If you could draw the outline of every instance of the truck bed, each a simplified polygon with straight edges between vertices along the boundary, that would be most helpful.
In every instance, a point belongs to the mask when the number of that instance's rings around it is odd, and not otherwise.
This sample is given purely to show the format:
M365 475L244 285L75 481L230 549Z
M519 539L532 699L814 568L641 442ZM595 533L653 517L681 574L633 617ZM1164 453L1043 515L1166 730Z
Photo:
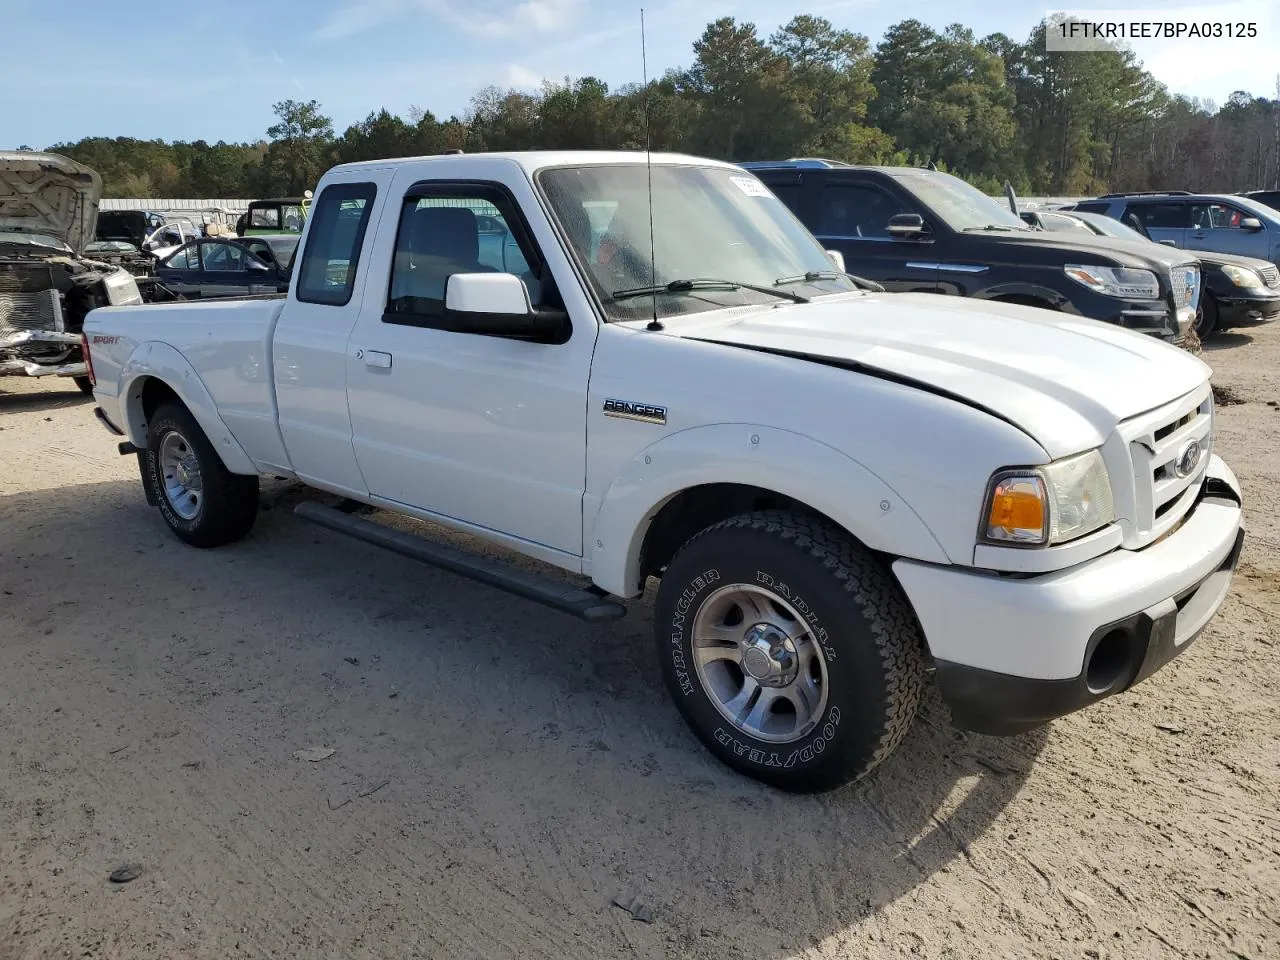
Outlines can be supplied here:
M185 358L214 401L216 411L247 454L254 462L279 463L283 452L276 420L276 406L273 382L272 331L286 300L282 294L264 294L224 299L102 308L91 311L85 322L97 383L94 394L113 423L126 423L121 397L134 373L133 367L150 362L163 363L162 358L143 362L134 355L140 344L168 345Z

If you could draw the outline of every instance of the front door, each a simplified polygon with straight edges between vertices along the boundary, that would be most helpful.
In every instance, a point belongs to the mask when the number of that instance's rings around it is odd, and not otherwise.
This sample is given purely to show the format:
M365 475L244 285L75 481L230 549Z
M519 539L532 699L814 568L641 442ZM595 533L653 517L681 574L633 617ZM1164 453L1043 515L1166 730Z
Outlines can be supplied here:
M938 270L929 234L917 239L901 239L888 233L888 222L896 214L918 213L923 216L925 212L874 183L833 181L826 176L805 177L809 191L817 191L817 198L810 198L811 230L826 249L839 250L849 273L879 282L891 291L938 292Z
M396 182L384 220L371 278L348 350L348 393L356 457L372 495L579 557L582 553L582 499L585 487L586 392L597 321L591 315L572 315L573 329L565 343L529 342L468 331L464 314L445 314L444 300L447 278L454 273L501 272L521 277L534 307L563 307L544 255L518 210L513 191L530 189L514 175L511 183Z
M1227 203L1216 203L1199 202L1191 205L1192 217L1192 228L1188 234L1187 248L1197 250L1203 250L1270 259L1270 236L1265 225L1259 230L1246 229L1242 224L1248 219L1259 220L1255 213Z

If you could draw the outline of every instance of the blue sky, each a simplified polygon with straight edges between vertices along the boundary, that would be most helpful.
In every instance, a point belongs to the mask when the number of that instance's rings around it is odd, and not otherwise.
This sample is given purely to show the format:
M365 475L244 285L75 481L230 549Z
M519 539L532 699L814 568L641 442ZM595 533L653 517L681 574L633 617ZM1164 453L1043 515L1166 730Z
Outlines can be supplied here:
M239 141L259 138L272 121L271 103L286 98L318 100L339 131L381 105L402 114L415 104L442 116L465 112L472 94L487 84L533 88L543 79L595 74L614 86L641 79L637 0L284 0L195 3L63 0L55 4L0 0L6 54L0 61L0 149L27 143L37 147L90 135ZM1021 40L1052 6L1020 0L993 0L973 6L941 0L642 0L646 8L650 76L691 61L691 45L710 19L726 15L755 22L764 36L797 13L815 13L878 40L887 26L911 16L938 28L959 19L981 36L999 30ZM1271 97L1280 63L1280 35L1265 21L1256 42L1137 44L1138 54L1170 89L1223 101L1236 88ZM1214 19L1269 17L1269 4L1248 0L1197 5L1197 10ZM1164 11L1187 5L1184 0L1132 0L1108 5L1126 10L1146 6ZM1065 9L1104 6L1085 2Z

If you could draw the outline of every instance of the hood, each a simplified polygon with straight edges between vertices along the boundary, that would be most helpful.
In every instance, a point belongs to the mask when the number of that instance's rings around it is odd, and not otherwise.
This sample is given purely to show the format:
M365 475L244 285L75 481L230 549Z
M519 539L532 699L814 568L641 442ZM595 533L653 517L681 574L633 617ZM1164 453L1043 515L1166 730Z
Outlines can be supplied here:
M1194 265L1199 251L1194 252L1145 241L1124 240L1112 237L1086 234L1082 231L1036 231L983 233L999 245L1030 245L1053 250L1084 255L1088 263L1098 263L1101 257L1109 260L1113 265L1148 268L1153 264L1168 268L1185 265Z
M1156 408L1193 390L1207 381L1210 368L1187 352L1151 337L1104 323L1030 307L931 294L892 293L842 297L740 313L703 314L670 323L667 329L676 335L858 368L962 400L1012 423L1034 438L1053 459L1101 445L1119 421Z
M1258 271L1274 266L1271 262L1257 258L1241 255L1197 249L1189 252L1204 264L1211 266L1234 265Z
M101 179L95 171L58 154L18 151L0 151L0 231L47 234L63 241L77 254L83 253L86 244L93 239L98 205L102 191Z

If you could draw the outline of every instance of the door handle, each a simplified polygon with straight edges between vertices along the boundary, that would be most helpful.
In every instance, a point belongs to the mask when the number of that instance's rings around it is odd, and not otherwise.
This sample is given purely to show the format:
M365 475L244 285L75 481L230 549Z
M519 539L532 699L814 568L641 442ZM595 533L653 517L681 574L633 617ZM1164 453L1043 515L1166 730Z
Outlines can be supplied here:
M367 367L371 368L388 369L392 367L392 355L388 352L358 349L355 354L356 359L362 359Z

